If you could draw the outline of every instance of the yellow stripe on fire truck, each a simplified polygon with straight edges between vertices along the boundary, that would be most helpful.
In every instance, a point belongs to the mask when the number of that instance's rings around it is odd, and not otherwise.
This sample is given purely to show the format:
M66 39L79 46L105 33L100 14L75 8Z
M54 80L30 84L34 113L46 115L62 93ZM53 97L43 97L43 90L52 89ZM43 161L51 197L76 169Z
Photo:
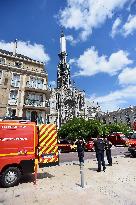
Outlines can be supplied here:
M40 125L39 128L39 163L49 163L58 162L58 150L57 139L57 135L56 126L52 124L48 124L46 125Z
M45 138L47 138L48 133L53 129L54 131L55 127L54 125L48 125L50 126L45 125L45 128L43 125L41 130L40 128L39 134L40 132L39 141L40 142Z
M47 150L48 147L48 152L50 148L56 146L56 138L54 137L49 139L51 140L47 143L46 144L46 141L44 145L41 145L41 148L39 152L40 156L45 150Z

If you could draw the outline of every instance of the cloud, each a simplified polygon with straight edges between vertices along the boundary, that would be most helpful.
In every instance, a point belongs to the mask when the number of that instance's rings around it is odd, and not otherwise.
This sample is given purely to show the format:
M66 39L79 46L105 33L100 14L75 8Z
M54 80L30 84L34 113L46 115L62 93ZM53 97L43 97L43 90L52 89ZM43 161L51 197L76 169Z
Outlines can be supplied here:
M122 29L122 34L126 37L131 34L131 36L136 29L136 15L132 16L133 15L129 15L127 22L125 24Z
M67 5L64 9L59 11L58 18L59 21L62 26L66 28L78 30L80 31L79 35L80 39L85 40L87 39L89 35L91 35L93 29L99 27L103 24L104 24L107 19L112 17L117 9L122 9L126 2L130 1L128 0L98 0L100 1L92 0L67 0Z
M117 90L113 92L111 92L107 95L101 96L94 96L94 93L93 96L89 96L91 97L87 99L90 101L95 101L99 103L103 111L108 111L106 110L111 111L116 110L123 107L123 106L127 105L129 101L135 100L136 102L136 86L128 86L124 88L123 89Z
M77 44L79 40L77 39L76 41L72 35L68 35L64 37L67 39L65 40L67 40L72 44L70 45L74 45Z
M105 55L99 56L98 51L94 48L96 47L91 47L84 51L84 53L77 59L71 59L70 62L75 64L79 69L80 70L73 75L76 76L90 76L94 75L98 73L106 73L110 75L114 75L118 73L118 71L122 70L123 69L128 65L132 63L132 59L131 61L128 57L128 53L122 50L117 51L119 52L113 53L111 54L109 58L106 56Z
M126 84L133 85L131 84L135 85L134 84L136 85L136 67L134 68L127 68L122 71L119 75L118 77L119 81L119 83L123 85L128 85Z
M44 62L48 62L50 59L49 55L45 52L44 46L41 44L35 44L37 43L32 44L28 41L29 42L19 41L18 40L17 47L17 53L20 54L27 56L35 60L38 60ZM0 41L0 49L6 50L12 52L13 52L14 47L14 43L12 41L11 43L3 41Z
M119 27L121 23L121 19L119 18L117 18L114 22L112 27L111 36L113 38L114 38L116 34L120 32L119 29Z
M76 59L70 59L68 63L71 65L76 63Z

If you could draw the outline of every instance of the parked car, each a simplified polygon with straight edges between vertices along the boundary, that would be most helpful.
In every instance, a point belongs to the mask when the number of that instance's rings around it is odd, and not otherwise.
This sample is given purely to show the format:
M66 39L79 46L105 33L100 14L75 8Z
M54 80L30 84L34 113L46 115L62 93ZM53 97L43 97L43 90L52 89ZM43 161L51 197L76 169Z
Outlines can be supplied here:
M122 145L127 146L127 144L129 140L123 133L117 132L115 133L110 134L112 135L107 136L107 138L112 144L116 146L117 145Z
M62 152L71 152L72 151L71 146L71 144L68 140L64 139L60 139L58 142L58 147L61 153Z
M134 158L135 156L136 158L136 133L133 133L133 134L129 140L128 145L128 150Z
M85 151L94 151L94 144L93 139L90 139L85 145Z

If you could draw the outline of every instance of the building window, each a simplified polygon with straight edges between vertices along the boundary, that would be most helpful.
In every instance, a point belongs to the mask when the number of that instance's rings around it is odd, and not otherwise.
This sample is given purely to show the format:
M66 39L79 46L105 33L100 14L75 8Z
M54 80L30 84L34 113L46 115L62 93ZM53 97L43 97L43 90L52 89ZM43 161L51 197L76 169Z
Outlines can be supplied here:
M10 93L10 99L14 100L18 98L17 97L18 91L16 90L11 90Z
M12 117L16 116L16 109L12 109L12 114L11 115Z
M0 58L0 64L5 64L5 58Z
M23 63L19 61L16 61L15 63L15 67L22 68Z
M16 105L17 104L17 100L18 92L17 90L11 90L10 93L8 104L11 105Z
M43 89L43 79L36 78L32 77L30 77L30 79L28 83L27 82L27 86L31 87L32 88L39 89Z
M13 117L17 116L16 115L16 109L8 108L8 116Z
M15 73L13 73L12 78L11 85L15 87L19 87L20 85L20 75Z
M27 120L31 120L31 112L30 111L26 111L26 118Z
M33 94L35 93L29 93L25 100L25 104L28 105L42 107L43 105L43 95Z
M42 116L42 112L39 112L37 116L37 120L38 124L43 124L44 122L44 120Z

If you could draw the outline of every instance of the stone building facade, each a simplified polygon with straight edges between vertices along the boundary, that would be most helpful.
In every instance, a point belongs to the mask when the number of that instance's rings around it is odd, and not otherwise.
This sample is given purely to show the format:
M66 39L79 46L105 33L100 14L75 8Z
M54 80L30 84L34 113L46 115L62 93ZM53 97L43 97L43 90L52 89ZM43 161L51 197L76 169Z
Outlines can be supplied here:
M98 102L91 101L91 102L86 100L85 102L86 108L86 119L98 119L99 116L102 115L103 111L102 113L101 108L99 104L98 103Z
M49 106L50 91L48 88L48 76L43 63L32 59L22 55L6 51L0 49L0 117L5 116L13 116L24 117L29 120L36 121L34 120L45 122L48 120L47 117L50 111Z
M136 106L130 106L130 107L122 109L119 109L116 111L104 113L100 115L99 116L100 121L101 121L107 124L118 123L125 123L129 125L130 127L136 119Z

